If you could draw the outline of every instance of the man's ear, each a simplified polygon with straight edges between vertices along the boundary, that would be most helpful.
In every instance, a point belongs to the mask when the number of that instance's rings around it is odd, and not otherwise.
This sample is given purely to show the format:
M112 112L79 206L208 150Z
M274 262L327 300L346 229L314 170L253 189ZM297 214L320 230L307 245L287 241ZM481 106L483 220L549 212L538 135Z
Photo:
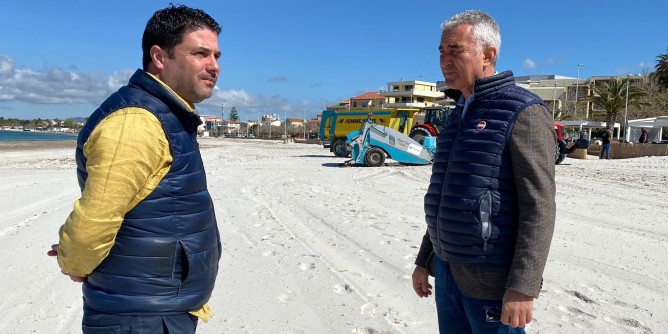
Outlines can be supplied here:
M164 60L167 56L166 52L163 51L159 46L155 45L153 45L150 49L149 53L154 67L158 70L162 70L164 67Z
M497 56L498 55L496 47L490 46L488 46L483 49L483 66L494 66Z

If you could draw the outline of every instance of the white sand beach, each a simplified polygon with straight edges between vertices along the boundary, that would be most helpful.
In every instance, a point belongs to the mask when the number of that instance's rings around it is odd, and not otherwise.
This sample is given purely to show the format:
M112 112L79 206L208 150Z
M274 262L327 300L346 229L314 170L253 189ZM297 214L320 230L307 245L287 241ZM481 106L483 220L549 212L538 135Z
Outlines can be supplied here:
M422 199L430 176L431 166L385 166L378 168L338 168L337 164L344 161L317 145L261 141L202 138L200 142L220 228L224 251L217 283L210 305L216 315L206 324L200 322L197 333L438 333L434 298L420 299L413 293L410 279L414 261L425 227ZM668 333L668 157L649 157L621 160L597 160L569 159L557 167L557 224L540 298L535 301L534 318L527 330L532 333ZM0 333L81 333L82 300L80 286L61 274L55 260L45 255L78 196L73 147L38 147L31 149L0 149L0 306Z

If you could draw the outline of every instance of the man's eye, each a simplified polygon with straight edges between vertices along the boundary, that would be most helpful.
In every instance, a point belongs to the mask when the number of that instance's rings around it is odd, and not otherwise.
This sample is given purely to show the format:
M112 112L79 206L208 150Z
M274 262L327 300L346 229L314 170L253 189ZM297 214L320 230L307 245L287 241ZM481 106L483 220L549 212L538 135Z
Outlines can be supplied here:
M446 51L446 52L448 55L455 56L461 53L462 51L462 49L460 48L451 48Z

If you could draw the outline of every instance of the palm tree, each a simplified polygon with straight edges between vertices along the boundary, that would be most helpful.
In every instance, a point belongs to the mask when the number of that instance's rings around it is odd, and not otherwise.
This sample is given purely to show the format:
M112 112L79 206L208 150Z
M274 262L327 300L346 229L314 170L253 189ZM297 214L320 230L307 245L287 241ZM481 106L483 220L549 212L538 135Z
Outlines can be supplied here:
M655 72L654 76L657 80L660 85L664 88L668 88L668 53L664 54L657 55L657 63L655 67L656 72Z
M616 121L619 112L624 111L627 103L627 88L628 90L628 104L636 106L647 104L640 99L645 96L644 92L634 86L627 86L629 83L629 78L615 78L611 77L609 81L604 81L599 83L593 87L594 95L583 98L583 100L591 102L603 109L606 113L605 117L608 130L612 128Z

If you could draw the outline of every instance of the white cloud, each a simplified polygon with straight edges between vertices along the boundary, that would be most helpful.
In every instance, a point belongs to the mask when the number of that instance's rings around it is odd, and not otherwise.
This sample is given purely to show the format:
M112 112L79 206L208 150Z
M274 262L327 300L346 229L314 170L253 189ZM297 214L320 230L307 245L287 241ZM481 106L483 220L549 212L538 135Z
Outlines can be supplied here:
M225 108L225 119L229 116L229 111L232 107L236 108L242 120L249 119L256 119L259 114L269 114L276 113L280 115L287 113L289 118L292 115L303 115L304 105L303 101L290 101L278 95L271 96L259 95L255 95L242 89L236 89L222 90L216 87L211 98L202 102L197 105L198 112L201 114L209 114L220 115L222 102L224 102Z
M528 58L523 61L523 67L527 69L534 69L538 67L536 63L536 62L529 58Z
M52 66L42 69L16 68L14 60L4 55L0 55L0 99L6 101L14 100L27 103L48 104L98 104L108 95L121 86L110 87L106 84L108 80L103 74L78 72L76 68L64 69L56 66Z
M88 104L96 106L122 86L126 85L134 70L127 69L115 71L110 75L99 72L81 72L76 67L64 68L53 66L49 66L42 69L16 68L14 60L7 56L0 54L0 102L7 102L18 101L26 103L43 104ZM198 112L202 114L213 114L220 115L221 102L225 102L226 117L234 105L243 119L249 118L255 119L257 114L276 113L292 115L302 115L304 108L303 101L292 101L280 96L274 96L254 95L242 89L222 90L216 86L212 97L197 105ZM287 81L287 77L275 77L276 82Z
M0 55L0 76L7 76L12 74L14 69L15 64L14 60L5 55Z
M111 75L106 78L106 86L109 91L113 92L122 86L126 85L134 72L134 70L126 69L124 70L114 71Z
M554 58L548 58L545 60L545 64L548 65L552 65L556 64L556 62Z

